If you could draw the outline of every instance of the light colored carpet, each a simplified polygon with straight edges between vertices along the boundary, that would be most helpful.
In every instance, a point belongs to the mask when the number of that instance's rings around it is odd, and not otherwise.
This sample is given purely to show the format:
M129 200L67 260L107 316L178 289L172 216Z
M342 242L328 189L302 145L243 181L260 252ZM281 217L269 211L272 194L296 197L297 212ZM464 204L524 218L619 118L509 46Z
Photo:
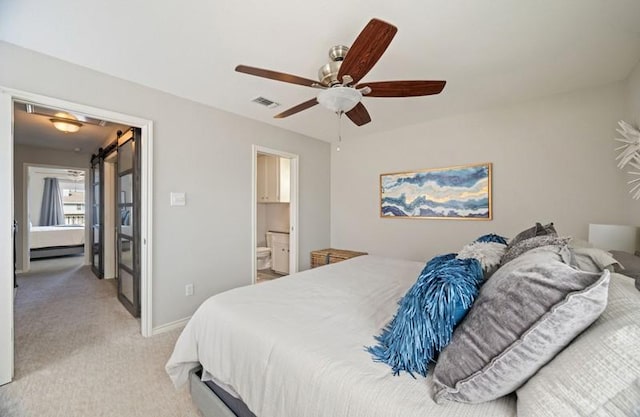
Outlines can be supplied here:
M185 389L175 390L163 369L180 331L174 331L147 338L141 337L139 320L133 318L117 300L114 280L97 280L88 266L82 266L82 256L32 262L32 271L17 278L19 286L15 302L15 380L11 383L0 387L0 417L86 417L90 416L113 417L192 417L199 416Z

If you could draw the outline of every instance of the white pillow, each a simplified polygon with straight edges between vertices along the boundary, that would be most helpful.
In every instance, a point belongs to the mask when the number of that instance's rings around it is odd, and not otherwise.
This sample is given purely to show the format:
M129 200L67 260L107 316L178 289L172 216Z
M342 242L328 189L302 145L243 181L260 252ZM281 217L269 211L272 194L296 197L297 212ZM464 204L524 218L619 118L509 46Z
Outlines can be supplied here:
M633 288L633 281L614 273L611 277L607 307L601 316L577 338L550 362L542 368L524 385L517 390L517 417L596 416L640 416L640 293Z
M489 274L495 271L500 265L500 261L506 250L507 246L503 244L495 242L472 242L461 249L456 258L461 259L474 258L479 261L485 274Z

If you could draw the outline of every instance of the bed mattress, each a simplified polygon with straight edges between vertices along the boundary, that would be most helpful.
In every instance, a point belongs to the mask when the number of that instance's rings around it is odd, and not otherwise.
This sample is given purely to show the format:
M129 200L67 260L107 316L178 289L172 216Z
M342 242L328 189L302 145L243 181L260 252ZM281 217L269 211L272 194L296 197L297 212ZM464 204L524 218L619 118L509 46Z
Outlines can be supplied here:
M54 247L84 245L85 230L83 226L68 225L70 226L32 226L30 229L30 249L36 249Z
M424 263L363 256L350 260L295 274L262 284L239 288L211 297L198 309L181 334L166 368L175 385L180 386L187 381L189 370L203 364L203 380L211 380L245 403L257 417L310 417L314 416L351 417L437 417L516 416L515 397L509 396L488 403L473 405L455 403L436 405L432 398L432 378L414 378L405 373L394 377L387 365L374 362L364 347L374 344L374 337L395 313L398 301L415 281Z

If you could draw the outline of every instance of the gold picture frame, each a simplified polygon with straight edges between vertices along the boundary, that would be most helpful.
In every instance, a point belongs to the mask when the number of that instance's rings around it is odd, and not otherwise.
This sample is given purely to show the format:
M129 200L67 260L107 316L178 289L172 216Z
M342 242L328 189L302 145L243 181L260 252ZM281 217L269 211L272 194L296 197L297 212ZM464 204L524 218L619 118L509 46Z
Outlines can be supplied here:
M482 163L430 169L380 174L380 218L435 219L466 220L492 220L492 163Z

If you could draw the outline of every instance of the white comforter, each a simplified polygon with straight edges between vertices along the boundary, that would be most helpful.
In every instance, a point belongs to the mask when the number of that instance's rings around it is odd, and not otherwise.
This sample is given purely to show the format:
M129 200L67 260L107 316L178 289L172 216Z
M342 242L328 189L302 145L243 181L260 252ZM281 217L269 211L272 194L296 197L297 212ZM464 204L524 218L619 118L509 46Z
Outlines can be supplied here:
M84 244L84 239L85 231L84 226L73 226L32 226L30 229L30 242L29 244L31 249L61 246L74 246Z
M364 348L374 343L374 336L391 319L397 308L397 302L415 281L424 263L363 256L342 262L314 269L257 285L239 288L211 297L198 309L181 334L166 368L176 387L186 382L189 369L201 363L205 370L204 379L212 379L245 402L257 417L351 417L516 416L515 398L507 397L488 403L477 405L458 404L436 405L431 398L431 377L414 379L405 373L394 377L387 365L374 362Z

